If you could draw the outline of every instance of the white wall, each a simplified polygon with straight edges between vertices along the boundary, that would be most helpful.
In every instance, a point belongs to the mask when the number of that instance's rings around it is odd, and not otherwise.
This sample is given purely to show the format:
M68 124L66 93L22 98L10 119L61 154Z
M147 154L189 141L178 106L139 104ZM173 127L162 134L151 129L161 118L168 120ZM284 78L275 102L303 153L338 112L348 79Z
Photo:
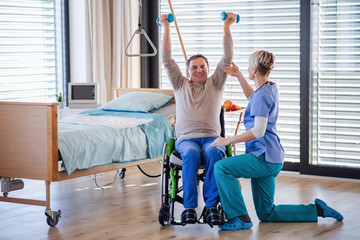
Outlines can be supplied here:
M88 8L87 4L85 0L69 0L69 10L70 46L70 76L71 82L92 82L91 58L86 56L90 51L90 41L89 37L86 33L86 29L89 29L89 21Z
M86 32L90 29L89 22L89 12L88 0L69 0L69 23L70 31L69 35L70 41L70 78L71 82L97 82L92 79L93 76L92 71L92 62L90 54L91 48L90 35ZM131 76L130 82L132 87L136 88L140 87L141 78L140 57L130 57L127 64L130 66L130 73L126 76ZM122 33L118 32L119 37L118 38L120 42L122 38L126 37L129 39L137 28L138 21L139 7L138 0L129 0L131 18L129 26L129 32L124 34L124 36L120 36ZM140 53L140 39L133 39L129 52ZM120 79L120 76L116 76L117 79ZM114 73L119 75L119 72ZM138 35L134 38L140 37Z
M130 63L132 71L132 86L130 87L136 88L140 88L141 84L141 58L139 57L130 57ZM138 28L138 24L139 8L138 0L134 1L131 1L131 25L129 35L129 40L131 37ZM129 53L140 53L140 40L139 36L133 38L133 40L129 47Z

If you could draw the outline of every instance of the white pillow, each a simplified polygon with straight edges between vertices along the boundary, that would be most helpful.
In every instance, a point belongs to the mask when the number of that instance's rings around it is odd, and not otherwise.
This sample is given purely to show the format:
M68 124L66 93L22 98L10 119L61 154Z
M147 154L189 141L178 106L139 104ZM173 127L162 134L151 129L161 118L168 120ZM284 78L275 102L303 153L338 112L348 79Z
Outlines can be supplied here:
M162 108L168 105L173 101L174 97L164 94L148 92L133 92L120 96L120 97L105 104L102 108L104 110L116 111L139 112L153 112Z

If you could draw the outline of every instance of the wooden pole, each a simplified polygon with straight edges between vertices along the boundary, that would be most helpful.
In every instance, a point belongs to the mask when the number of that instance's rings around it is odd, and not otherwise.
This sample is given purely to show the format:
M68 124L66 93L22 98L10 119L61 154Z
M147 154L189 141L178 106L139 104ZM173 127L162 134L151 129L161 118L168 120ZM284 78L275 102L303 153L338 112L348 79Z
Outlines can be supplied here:
M177 22L177 21L172 5L171 0L168 0L169 5L172 13L174 17L174 21L177 31L177 32L180 42L183 52L184 58L185 58L185 62L187 62L187 56L184 46L181 35Z

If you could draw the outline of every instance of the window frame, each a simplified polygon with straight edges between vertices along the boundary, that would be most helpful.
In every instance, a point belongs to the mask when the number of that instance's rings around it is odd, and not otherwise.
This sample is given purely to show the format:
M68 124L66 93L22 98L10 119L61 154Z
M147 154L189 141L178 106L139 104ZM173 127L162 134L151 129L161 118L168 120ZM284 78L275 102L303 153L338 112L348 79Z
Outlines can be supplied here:
M299 174L306 174L324 176L348 178L360 179L360 168L353 168L329 166L312 165L310 157L311 153L310 142L311 144L311 123L312 119L310 117L312 114L310 107L312 100L310 96L311 86L311 35L312 37L311 28L311 14L312 10L311 5L312 4L310 0L301 1L300 12L300 18L301 22L300 29L301 36L300 47L301 51L300 60L300 82L301 86L300 93L300 100L301 104L300 109L300 152L301 150L299 169Z
M70 41L69 12L69 0L61 0L60 2L61 6L61 10L62 22L61 20L62 28L61 26L62 34L61 32L62 38L62 69L61 69L63 73L62 76L62 90L64 102L64 106L68 106L68 84L70 81Z

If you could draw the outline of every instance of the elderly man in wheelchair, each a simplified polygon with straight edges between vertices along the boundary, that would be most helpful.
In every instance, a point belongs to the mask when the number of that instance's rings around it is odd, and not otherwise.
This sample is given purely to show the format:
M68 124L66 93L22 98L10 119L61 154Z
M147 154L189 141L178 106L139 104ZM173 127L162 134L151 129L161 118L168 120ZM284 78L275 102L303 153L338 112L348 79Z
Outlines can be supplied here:
M167 19L167 15L164 14L159 17L159 23L164 29L162 45L162 62L166 71L174 92L176 103L176 123L175 128L177 140L175 143L175 147L182 159L182 188L177 188L177 177L171 176L170 172L175 170L170 165L170 163L166 163L164 167L169 168L169 170L163 170L165 177L172 177L171 183L168 187L172 187L171 194L165 192L162 198L163 203L159 213L159 220L161 224L167 223L170 214L169 209L173 215L173 207L167 200L172 199L171 201L178 200L183 203L185 209L181 215L181 224L195 223L198 221L195 209L198 205L197 178L197 173L201 164L204 164L205 172L203 190L203 195L205 203L204 219L210 226L215 225L222 225L225 219L218 209L219 195L213 172L213 167L216 162L224 157L225 153L225 147L217 147L209 145L220 135L220 128L219 118L220 108L227 75L224 71L226 67L231 65L233 58L233 40L231 34L230 27L237 19L237 15L233 13L228 12L224 24L223 48L224 53L213 74L209 78L209 64L207 58L200 54L194 55L189 58L186 63L186 76L183 75L178 65L171 55L171 43L170 24ZM183 192L183 199L175 194L181 191ZM165 186L165 191L170 190Z
M183 160L179 151L175 150L176 143L175 139L170 139L164 146L161 176L161 198L162 204L159 213L159 223L166 226L168 223L182 225L193 223L208 223L211 227L214 225L221 225L225 222L222 210L219 204L219 196L213 174L213 165L217 160L213 158L222 158L232 155L232 148L230 144L224 148L217 148L209 149L209 145L204 146L202 151L195 151L199 154L192 154L196 157L190 159L191 163L187 163ZM203 194L205 206L198 220L196 210L198 197L197 188L199 181L203 181ZM174 211L176 202L183 204L185 208L182 214L180 222L175 220ZM220 116L221 136L225 136L224 123L224 110L222 107ZM179 187L179 181L181 177L183 181L183 185ZM201 155L206 149L208 154ZM177 195L183 191L183 197ZM191 152L193 148L188 148ZM198 172L199 168L202 172ZM182 171L182 177L180 173Z

